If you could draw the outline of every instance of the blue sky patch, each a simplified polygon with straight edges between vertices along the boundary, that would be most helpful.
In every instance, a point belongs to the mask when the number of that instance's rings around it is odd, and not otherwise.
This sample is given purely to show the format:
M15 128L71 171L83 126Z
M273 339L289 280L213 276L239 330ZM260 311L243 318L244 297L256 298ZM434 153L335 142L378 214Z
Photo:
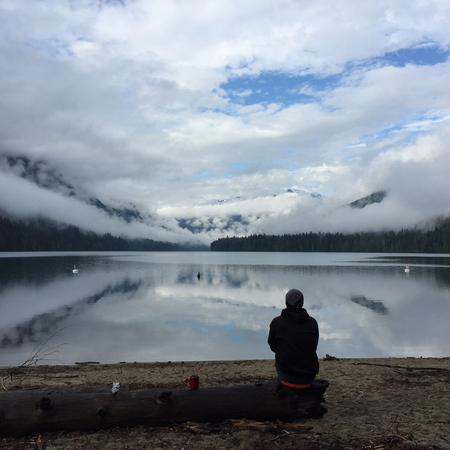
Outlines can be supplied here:
M263 103L267 104L272 103L280 103L286 106L298 103L310 103L315 101L315 91L320 91L334 88L339 82L342 76L336 75L321 78L313 75L308 75L296 76L279 72L264 72L256 77L240 77L232 78L220 86L233 102L248 105Z
M396 67L403 67L408 64L419 65L429 65L433 66L439 63L442 63L446 61L450 55L450 50L445 50L438 46L431 45L429 46L425 46L402 49L395 52L386 53L383 57L376 59L379 61L385 62Z
M425 133L435 126L436 123L446 120L446 116L436 112L423 111L421 112L417 112L409 122L398 123L380 130L375 133L364 135L360 138L359 143L363 143L388 138L392 132L402 132L406 133L403 141L404 143L413 141L417 135Z
M366 60L353 61L348 64L342 73L323 77L312 74L300 75L294 75L277 71L266 71L257 76L249 76L233 77L220 86L226 93L229 99L234 103L245 105L278 103L287 106L300 103L309 103L317 101L317 94L323 91L331 90L339 86L344 78L356 67L365 67L369 69L380 64L398 67L403 67L408 64L421 65L434 65L445 62L450 56L450 49L444 49L436 45L425 45L402 49L392 52L385 53L382 57L370 58Z
M250 163L246 162L237 162L227 167L228 170L233 171L241 171L249 167L250 165Z

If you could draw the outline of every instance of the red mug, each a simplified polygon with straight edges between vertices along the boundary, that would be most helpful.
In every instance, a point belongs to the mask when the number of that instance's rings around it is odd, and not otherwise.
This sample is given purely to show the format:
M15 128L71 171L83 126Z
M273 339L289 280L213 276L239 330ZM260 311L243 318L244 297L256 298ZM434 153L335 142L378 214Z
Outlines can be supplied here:
M192 375L191 377L185 380L186 385L191 389L194 390L198 390L199 388L199 377L196 375Z

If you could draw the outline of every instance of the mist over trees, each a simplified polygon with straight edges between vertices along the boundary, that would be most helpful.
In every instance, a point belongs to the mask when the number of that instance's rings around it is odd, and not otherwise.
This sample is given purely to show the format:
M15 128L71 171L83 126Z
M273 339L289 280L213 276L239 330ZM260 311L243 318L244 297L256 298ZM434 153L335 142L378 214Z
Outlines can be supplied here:
M179 245L166 242L161 242L148 239L127 239L113 236L109 233L101 235L83 231L72 225L63 226L45 219L32 219L25 221L15 220L0 216L0 252L41 251L175 251L184 250Z
M450 218L446 218L431 231L407 230L373 233L356 233L352 234L332 233L309 233L277 235L251 235L247 237L232 237L222 238L212 242L210 246L212 251L283 252L356 252L379 253L450 253Z
M337 233L311 233L272 235L261 234L244 237L227 237L213 241L210 245L211 251L284 252L356 252L379 253L450 253L450 217L437 220L433 230L408 229L397 232L365 232L349 234ZM146 239L128 239L114 236L109 233L102 235L82 230L74 225L64 225L42 218L19 220L0 215L0 252L41 251L183 251L208 250L207 246L183 245Z

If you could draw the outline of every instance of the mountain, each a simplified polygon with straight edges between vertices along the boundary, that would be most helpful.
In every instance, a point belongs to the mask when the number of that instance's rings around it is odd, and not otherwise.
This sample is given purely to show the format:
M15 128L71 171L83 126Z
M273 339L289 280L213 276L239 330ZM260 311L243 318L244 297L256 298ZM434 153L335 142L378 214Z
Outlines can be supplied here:
M216 228L217 217L212 216L210 217L188 217L178 218L177 221L180 228L186 229L195 234L206 233L210 232ZM221 225L221 231L231 233L238 228L247 228L251 224L252 220L266 219L269 214L263 212L258 215L252 217L251 213L243 214L229 214L222 218ZM374 203L381 203L387 196L387 191L381 190L373 193L365 197L356 200L345 206L349 206L353 209L362 209ZM314 192L309 193L307 191L294 188L290 188L280 194L273 194L269 197L279 197L286 194L291 195L303 196L318 202L324 198L320 193ZM232 203L236 204L248 199L243 197L236 197L232 199L223 199L219 200L219 204Z
M109 216L121 219L128 223L135 221L143 221L145 216L135 207L131 204L127 207L119 208L108 206L97 198L90 195L82 189L66 181L61 173L51 166L42 160L32 161L25 156L17 157L6 155L0 155L0 170L12 174L28 181L43 189L52 191L66 197L73 197L89 205L91 205L107 213Z
M294 188L290 188L286 190L286 193L293 194L304 194L308 195L312 198L319 198L323 196L319 193L315 192L309 193L303 190L301 190Z
M216 210L220 213L220 217L208 214L205 215L189 217L188 216L176 218L179 227L190 231L194 234L209 233L214 232L218 226L218 222L220 222L220 232L234 234L237 229L242 230L251 230L253 221L263 221L268 219L271 215L270 211L264 211L256 212L245 211L241 213L226 213ZM232 198L222 198L216 202L221 206L230 205L237 209L245 210L245 205L251 201L261 202L282 200L283 196L293 196L290 198L303 197L313 200L315 202L320 202L322 195L316 192L309 192L295 188L287 188L284 192L271 194L264 197L257 197L253 198L246 196L239 196Z
M381 203L387 196L387 192L383 190L382 191L378 191L371 194L365 197L359 199L350 203L349 205L351 208L355 208L362 209L369 205L370 205L374 203Z
M207 233L215 230L217 225L216 225L214 217L210 217L205 219L201 221L196 218L181 219L177 219L178 224L180 228L188 230L194 234ZM245 227L249 225L249 221L242 215L230 215L226 220L222 221L221 228L222 232L232 232L235 225L238 224Z
M125 238L143 238L182 245L206 246L215 239L227 236L243 236L258 233L277 235L316 231L345 232L371 231L406 228L413 225L406 216L378 214L375 218L371 213L371 205L382 204L388 195L388 190L379 190L351 202L338 200L331 195L324 195L295 186L287 187L277 192L254 192L241 185L239 195L217 197L209 199L202 198L188 207L165 205L158 212L156 206L147 212L140 209L130 202L117 202L112 198L100 198L85 188L73 182L47 160L34 160L28 156L14 156L0 153L0 209L14 219L39 217L99 234L109 234ZM179 193L180 203L184 202L183 193ZM148 199L149 208L153 200Z
M107 250L202 250L209 249L208 245L187 232L181 233L175 222L162 219L155 219L151 214L141 212L131 202L121 207L113 206L91 194L81 187L69 182L61 172L44 160L33 160L25 156L13 156L0 153L0 219L3 236L0 236L1 251L46 250ZM5 241L14 240L14 245Z
M7 155L0 155L0 170L11 173L34 183L39 187L60 192L62 194L68 196L77 196L77 193L73 185L66 182L61 174L56 170L42 161L32 161L25 157L15 157Z

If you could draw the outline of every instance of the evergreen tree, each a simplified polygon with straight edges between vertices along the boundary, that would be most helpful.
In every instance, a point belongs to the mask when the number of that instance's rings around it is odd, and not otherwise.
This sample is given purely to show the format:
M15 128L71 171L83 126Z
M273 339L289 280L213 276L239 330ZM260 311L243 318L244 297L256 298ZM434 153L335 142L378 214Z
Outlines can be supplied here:
M178 245L165 242L154 241L149 239L127 240L121 237L114 236L109 233L102 235L83 231L73 225L61 226L48 220L40 219L34 219L26 221L13 220L9 218L0 216L0 252L43 251L125 251L129 250L138 251L165 251L180 250Z
M231 237L221 238L211 243L210 247L212 251L249 251L280 252L353 252L382 253L450 253L450 218L440 220L434 230L425 232L418 230L402 230L398 232L391 231L376 233L356 233L352 234L332 233L316 233L286 234L281 236L269 235L252 235L245 237Z

